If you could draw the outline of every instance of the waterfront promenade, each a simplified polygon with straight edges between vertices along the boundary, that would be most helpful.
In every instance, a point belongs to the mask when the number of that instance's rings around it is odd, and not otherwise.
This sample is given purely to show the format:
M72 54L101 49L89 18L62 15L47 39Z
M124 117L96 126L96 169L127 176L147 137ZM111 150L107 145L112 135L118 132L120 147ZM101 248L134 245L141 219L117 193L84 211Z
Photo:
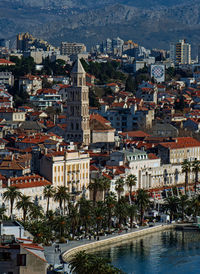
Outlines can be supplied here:
M55 244L51 246L44 247L45 251L45 256L49 264L54 265L58 265L62 263L63 262L67 262L69 257L70 257L77 252L81 250L88 250L86 251L99 247L106 246L111 244L120 243L120 242L151 233L167 229L172 227L173 225L157 223L152 227L146 227L134 228L127 231L129 232L123 231L120 233L116 232L110 235L104 236L100 236L98 241L93 238L91 240L87 239L83 239L78 241L76 240L63 244L59 244L59 251L56 247L58 244Z

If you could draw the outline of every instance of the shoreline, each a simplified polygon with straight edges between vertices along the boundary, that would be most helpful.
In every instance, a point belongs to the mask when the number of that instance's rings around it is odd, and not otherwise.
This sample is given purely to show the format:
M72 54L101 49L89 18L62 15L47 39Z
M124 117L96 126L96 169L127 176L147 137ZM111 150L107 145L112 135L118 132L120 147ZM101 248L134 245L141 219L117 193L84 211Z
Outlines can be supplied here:
M79 245L68 250L63 252L61 255L63 262L67 263L70 258L76 253L80 251L90 251L93 249L100 247L108 246L114 244L119 243L126 240L134 239L134 238L153 233L174 228L174 224L162 224L152 227L143 228L135 231L125 233L121 235L117 235L104 239L97 241L95 241L84 244Z

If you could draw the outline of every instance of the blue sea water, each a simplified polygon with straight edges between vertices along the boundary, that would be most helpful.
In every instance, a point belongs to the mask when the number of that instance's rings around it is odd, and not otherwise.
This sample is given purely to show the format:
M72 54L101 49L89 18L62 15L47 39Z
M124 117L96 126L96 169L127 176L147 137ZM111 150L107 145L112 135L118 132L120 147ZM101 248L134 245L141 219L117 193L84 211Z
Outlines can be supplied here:
M155 233L125 242L119 245L111 246L108 248L96 251L95 254L109 258L114 266L118 267L126 273L131 274L200 274L200 232L196 231L181 231L167 230L169 231Z

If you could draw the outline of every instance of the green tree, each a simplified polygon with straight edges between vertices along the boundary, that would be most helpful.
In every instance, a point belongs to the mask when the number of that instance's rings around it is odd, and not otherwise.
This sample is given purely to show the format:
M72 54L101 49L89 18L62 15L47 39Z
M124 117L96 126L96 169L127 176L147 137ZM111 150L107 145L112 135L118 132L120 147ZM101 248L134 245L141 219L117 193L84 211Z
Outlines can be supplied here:
M174 220L175 215L178 213L178 209L179 201L178 197L174 196L170 196L170 197L165 198L164 209L165 207L166 211L169 211L170 217L170 221Z
M140 223L142 226L143 222L144 214L145 211L148 207L150 203L150 198L148 192L143 189L138 189L136 199L136 203L140 212Z
M88 227L90 226L92 219L92 207L93 209L91 202L92 201L87 200L83 197L82 197L79 202L79 211L80 219L82 224L85 228L85 236L86 236L88 231Z
M185 196L187 193L188 180L188 176L191 169L191 165L189 161L186 159L182 162L181 167L182 165L182 173L185 173Z
M123 197L119 199L116 204L115 209L115 213L118 219L118 224L120 228L121 226L121 224L124 223L125 220L127 216L128 205L127 201L125 197Z
M9 201L10 203L10 216L11 216L13 212L13 208L15 200L18 200L21 196L21 192L17 190L17 188L13 186L9 186L8 188L7 186L7 190L3 193L3 198L5 201Z
M37 205L33 203L30 205L29 214L29 218L30 216L31 220L35 220L39 221L38 220L43 218L44 217L43 210L42 206L41 205Z
M132 191L133 186L136 186L137 182L137 177L135 175L131 174L129 175L128 175L125 181L125 183L129 188L130 201L131 203Z
M73 237L73 240L76 232L76 228L77 229L80 217L78 210L79 205L77 204L75 205L71 203L69 205L69 217L70 225Z
M94 209L93 209L95 221L96 221L97 229L97 236L99 235L99 231L102 226L102 222L105 216L106 211L104 203L102 201L98 201Z
M0 220L4 220L8 218L7 217L5 214L6 212L6 208L4 207L0 207Z
M200 161L196 160L195 159L192 163L192 170L195 174L195 194L196 192L198 180L198 174L200 170Z
M26 221L26 218L28 213L30 210L33 203L31 202L31 198L30 196L22 195L21 194L20 200L16 203L16 207L18 210L22 209L23 213L23 223L27 222Z
M191 199L190 206L191 210L194 217L199 216L200 214L200 195L195 196L192 200Z
M132 229L133 225L133 221L137 214L137 206L134 204L130 204L129 206L128 204L127 211L128 215L130 219L130 226Z
M60 215L56 217L54 221L54 228L57 233L58 231L58 236L60 239L64 236L67 226L67 221L65 216L62 216Z
M135 92L136 86L135 80L134 80L133 76L130 75L132 74L129 74L126 80L125 89L125 91L131 92Z
M47 199L47 207L46 214L48 214L49 210L49 206L50 198L53 198L55 193L55 190L53 186L51 185L49 185L45 187L43 191L44 198Z
M186 195L181 195L178 202L178 205L181 212L181 217L183 222L184 221L184 217L186 210L186 209L188 205L188 196Z
M104 192L104 203L105 201L106 195L109 193L110 189L111 181L110 180L106 178L102 178L102 188Z
M97 256L92 254L88 254L84 251L79 251L81 252L76 253L74 257L71 259L69 263L70 267L72 273L81 274L120 274L124 274L121 270L114 267L110 264L108 259Z
M106 196L105 203L107 211L107 221L108 231L110 231L111 223L111 219L114 215L114 211L117 200L116 199L116 195L113 193L111 192Z
M92 190L93 198L93 205L94 207L96 203L96 199L98 191L102 191L103 189L102 178L95 178L94 180L90 182L88 187L91 192Z
M65 207L66 201L69 201L70 196L68 192L68 188L64 186L58 186L58 187L54 195L54 200L58 202L59 202L60 212L64 214L65 214ZM64 208L63 210L63 206L64 204Z
M115 190L117 191L118 195L118 200L120 200L121 196L121 195L124 191L124 186L125 184L123 179L121 178L119 179L117 179L115 183Z

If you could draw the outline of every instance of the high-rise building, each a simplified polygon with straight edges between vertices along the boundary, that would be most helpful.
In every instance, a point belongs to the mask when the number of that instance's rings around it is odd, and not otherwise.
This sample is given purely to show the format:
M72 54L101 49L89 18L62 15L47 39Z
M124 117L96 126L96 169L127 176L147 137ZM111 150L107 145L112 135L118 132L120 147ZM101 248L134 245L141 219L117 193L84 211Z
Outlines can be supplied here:
M179 42L175 43L171 43L170 46L170 60L175 63L178 64L191 64L191 45L184 40L179 40Z
M0 39L0 47L4 47L9 49L10 45L10 40L2 39Z
M34 37L31 34L27 33L22 33L17 35L17 50L24 51L26 51L30 49L31 48L40 48L46 51L50 51L48 50L53 49L55 48L48 44L48 42Z
M61 53L61 55L69 55L78 54L84 52L86 52L86 47L85 45L81 43L77 43L73 42L74 43L68 42L62 42L61 45L60 49Z
M198 47L198 64L200 64L200 44Z
M65 137L66 141L70 141L82 143L84 145L89 145L90 141L89 113L89 90L86 84L86 74L79 59L78 59L74 65L71 72L72 86L68 88L67 103L67 117L66 121L67 125L66 133Z

